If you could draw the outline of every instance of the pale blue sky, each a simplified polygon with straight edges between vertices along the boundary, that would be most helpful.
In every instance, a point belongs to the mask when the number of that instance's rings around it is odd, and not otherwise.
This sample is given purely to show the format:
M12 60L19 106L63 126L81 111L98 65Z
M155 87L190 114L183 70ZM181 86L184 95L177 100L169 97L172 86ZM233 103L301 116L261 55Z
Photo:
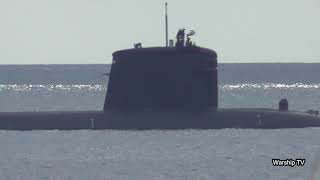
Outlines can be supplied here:
M131 48L135 42L142 42L142 46L163 46L165 42L164 15L164 0L59 0L0 0L0 64L76 64L99 63L110 63L112 58L112 52L119 49ZM230 62L320 62L320 0L195 0L191 1L181 0L168 0L169 6L169 34L171 38L175 37L177 29L182 27L195 30L197 33L194 39L198 45L216 50L219 56L219 62L225 63Z

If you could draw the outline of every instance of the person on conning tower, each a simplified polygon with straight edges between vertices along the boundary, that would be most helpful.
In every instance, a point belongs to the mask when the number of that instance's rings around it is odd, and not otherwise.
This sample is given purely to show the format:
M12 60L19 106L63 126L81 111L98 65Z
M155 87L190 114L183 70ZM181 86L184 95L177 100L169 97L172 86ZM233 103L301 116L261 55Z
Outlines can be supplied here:
M183 28L184 29L179 29L179 30L176 37L177 41L176 42L176 47L184 47L185 35L185 29Z
M187 36L186 45L186 47L188 47L192 46L192 43L189 36Z

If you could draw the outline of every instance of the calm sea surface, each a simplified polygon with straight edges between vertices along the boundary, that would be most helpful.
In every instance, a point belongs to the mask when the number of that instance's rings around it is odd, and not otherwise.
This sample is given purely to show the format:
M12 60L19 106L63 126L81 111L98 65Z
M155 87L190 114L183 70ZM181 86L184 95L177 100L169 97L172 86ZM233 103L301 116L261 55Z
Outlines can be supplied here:
M242 130L236 129L214 130L189 130L167 131L154 130L148 131L116 131L112 130L96 131L87 130L75 131L8 131L0 130L0 175L1 179L107 179L211 179L229 180L234 179L248 180L267 179L308 179L320 172L317 168L320 163L320 128L306 128L300 129L266 130ZM30 65L26 66L4 65L0 67L0 111L37 111L60 110L101 110L103 105L109 77L102 75L110 70L110 65ZM289 101L289 108L303 111L311 109L320 110L320 64L219 64L219 107L252 107L277 108L277 104L280 99L286 97ZM280 159L294 159L303 158L307 160L303 167L274 167L271 162L273 158Z

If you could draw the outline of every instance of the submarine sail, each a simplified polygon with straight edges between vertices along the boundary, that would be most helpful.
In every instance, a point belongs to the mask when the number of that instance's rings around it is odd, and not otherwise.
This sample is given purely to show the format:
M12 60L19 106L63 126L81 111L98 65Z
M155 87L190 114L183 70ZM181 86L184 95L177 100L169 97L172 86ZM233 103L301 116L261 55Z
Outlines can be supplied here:
M199 108L208 107L217 108L218 102L217 69L217 54L210 49L195 47L178 48L172 47L140 48L124 50L113 53L113 62L111 68L104 110L115 108L143 108L147 107L152 108Z

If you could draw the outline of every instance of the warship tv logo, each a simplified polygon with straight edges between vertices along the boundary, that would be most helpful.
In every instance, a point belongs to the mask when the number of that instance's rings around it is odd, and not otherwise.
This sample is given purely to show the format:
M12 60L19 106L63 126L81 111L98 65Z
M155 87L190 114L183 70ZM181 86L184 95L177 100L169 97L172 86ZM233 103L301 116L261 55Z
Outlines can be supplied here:
M273 166L292 166L290 167L299 166L304 166L306 161L305 159L287 159L283 160L279 159L272 159L272 162Z

